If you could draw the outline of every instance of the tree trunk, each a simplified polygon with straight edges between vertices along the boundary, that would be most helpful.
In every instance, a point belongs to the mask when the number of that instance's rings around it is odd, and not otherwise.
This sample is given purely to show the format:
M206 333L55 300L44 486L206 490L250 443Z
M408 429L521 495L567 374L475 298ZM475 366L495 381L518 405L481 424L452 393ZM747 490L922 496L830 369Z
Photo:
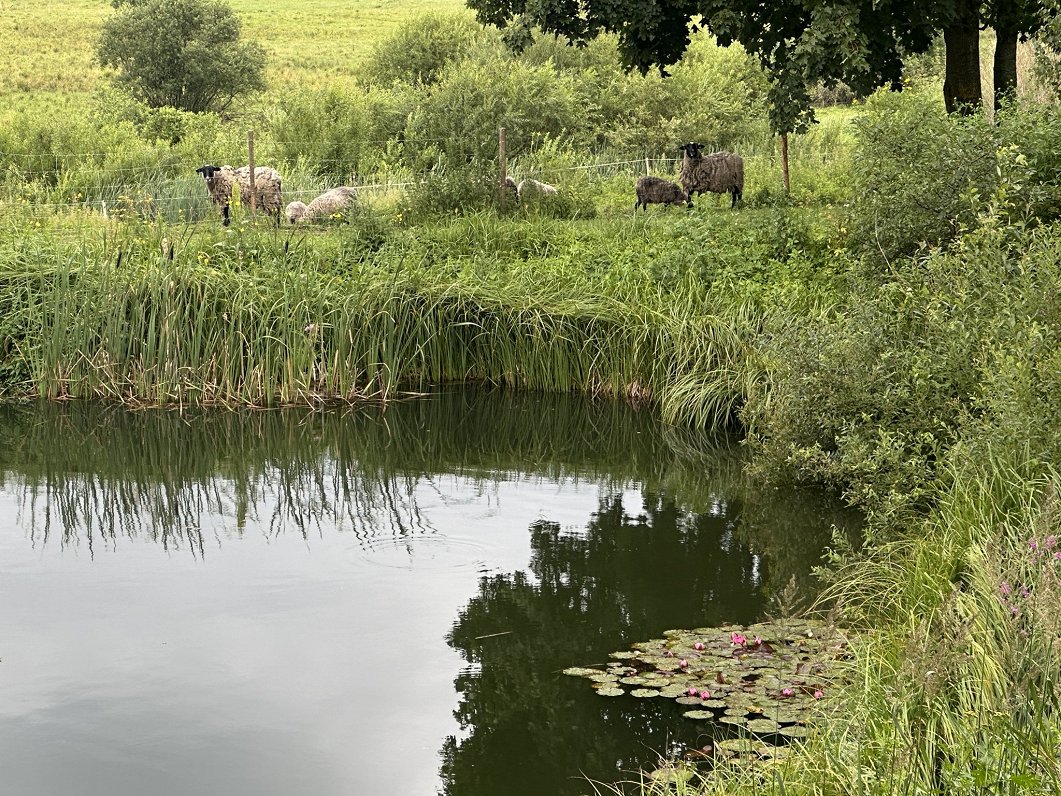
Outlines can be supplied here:
M1017 89L1017 51L1018 35L1016 30L1009 30L997 29L993 68L994 86L994 108L998 111L1004 99L1012 99L1016 97Z
M945 65L946 73L943 90L947 113L970 114L976 112L982 104L982 93L980 79L979 44L979 10L976 0L961 0L957 14L943 31L946 51Z

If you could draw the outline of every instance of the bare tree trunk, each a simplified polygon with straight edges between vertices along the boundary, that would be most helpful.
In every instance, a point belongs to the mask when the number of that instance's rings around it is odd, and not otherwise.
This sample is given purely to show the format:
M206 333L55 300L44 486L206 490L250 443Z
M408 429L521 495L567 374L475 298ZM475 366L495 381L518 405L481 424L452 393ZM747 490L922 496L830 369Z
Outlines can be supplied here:
M946 50L946 73L943 90L947 113L972 114L982 106L982 93L980 79L979 40L979 9L976 0L961 0L956 16L944 30L944 38Z
M1012 99L1016 97L1017 89L1017 51L1018 35L1016 30L997 29L993 68L994 82L994 108L998 111L1004 99Z

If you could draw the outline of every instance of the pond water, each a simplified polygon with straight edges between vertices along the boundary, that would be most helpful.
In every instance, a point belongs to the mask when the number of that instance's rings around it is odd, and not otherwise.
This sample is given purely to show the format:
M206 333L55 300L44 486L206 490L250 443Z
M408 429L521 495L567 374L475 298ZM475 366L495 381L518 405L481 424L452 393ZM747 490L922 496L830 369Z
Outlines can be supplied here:
M249 412L140 410L83 404L0 406L0 764L4 794L425 794L535 796L593 793L591 783L627 779L662 755L701 745L713 729L682 717L678 705L626 697L604 700L562 668L606 661L608 652L672 628L760 620L790 580L804 593L813 588L809 574L841 512L813 495L756 494L743 478L736 448L707 445L626 406L561 396L517 395L462 389L379 409Z

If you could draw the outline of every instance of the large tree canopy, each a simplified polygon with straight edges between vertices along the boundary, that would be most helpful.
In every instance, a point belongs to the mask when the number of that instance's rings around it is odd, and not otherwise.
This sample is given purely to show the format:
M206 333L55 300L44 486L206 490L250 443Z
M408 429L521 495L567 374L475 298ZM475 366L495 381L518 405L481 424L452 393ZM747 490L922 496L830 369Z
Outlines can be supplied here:
M1042 0L774 0L768 3L755 0L468 0L481 22L506 29L515 43L535 25L580 44L604 31L617 33L626 65L646 70L654 65L665 67L680 58L689 42L691 25L703 25L725 45L736 41L758 58L771 80L771 124L780 135L800 130L813 118L807 87L821 81L828 85L842 80L861 93L900 81L904 55L926 51L937 34L943 31L948 49L944 92L949 110L961 110L980 102L978 38L980 22L997 23L1006 34L999 41L1014 41L1013 73L1015 74L1015 38L1034 30ZM999 86L1004 92L1011 83L1004 74Z
M119 10L104 23L97 47L97 56L101 64L117 69L117 82L129 90L134 97L152 107L171 107L193 112L224 111L239 94L264 88L264 53L259 44L240 41L241 24L237 15L221 0L127 0L114 3Z

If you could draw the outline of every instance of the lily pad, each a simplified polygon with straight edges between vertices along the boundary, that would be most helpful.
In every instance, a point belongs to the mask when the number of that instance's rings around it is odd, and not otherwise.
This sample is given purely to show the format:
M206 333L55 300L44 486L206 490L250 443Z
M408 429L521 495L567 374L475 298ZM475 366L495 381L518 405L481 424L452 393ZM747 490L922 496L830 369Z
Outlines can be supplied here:
M593 678L595 678L603 673L600 670L581 667L572 667L563 670L563 674L571 676L579 676Z
M714 719L714 713L707 710L691 710L683 713L686 718L694 719L709 720Z
M758 734L773 734L779 732L780 728L777 722L770 719L759 718L753 719L747 722L747 727L749 731Z
M757 734L770 735L772 744L807 735L805 723L815 713L815 691L831 693L844 686L834 662L847 657L847 638L830 625L816 620L788 619L774 622L666 631L662 637L638 642L628 649L611 653L607 668L572 667L564 672L589 679L600 695L617 696L627 693L646 698L659 695L687 707L686 716L730 724ZM632 691L619 688L616 680L633 687ZM710 692L709 699L699 699L699 692Z

